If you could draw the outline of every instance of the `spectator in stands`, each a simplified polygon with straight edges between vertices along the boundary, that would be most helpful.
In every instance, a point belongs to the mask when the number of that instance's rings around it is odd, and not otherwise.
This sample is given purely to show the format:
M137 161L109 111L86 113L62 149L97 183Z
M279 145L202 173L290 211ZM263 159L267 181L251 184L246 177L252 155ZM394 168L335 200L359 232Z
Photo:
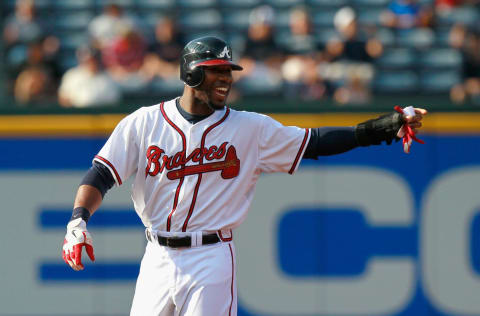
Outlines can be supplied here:
M281 42L286 56L281 68L283 80L284 80L283 89L283 93L285 97L290 98L309 100L318 100L327 97L327 87L319 73L317 67L318 60L322 59L322 52L316 42L311 19L307 9L303 7L296 7L291 10L289 20L289 32Z
M417 27L431 27L433 23L433 11L431 7L419 5L418 0L393 0L385 11L381 14L381 22L384 26L395 29L409 29Z
M140 32L130 25L125 25L121 31L119 37L114 40L103 48L102 53L102 59L107 71L115 82L121 86L125 93L130 93L134 94L142 90L148 82L148 79L142 71L142 69L147 51L147 45L146 41Z
M56 86L49 70L40 64L35 66L30 66L21 71L15 82L14 91L14 98L18 105L32 105L36 106L41 105L49 105L55 101Z
M242 58L254 61L260 61L273 66L277 66L282 62L283 56L283 52L275 40L274 35L274 10L270 7L266 5L263 5L252 10L250 15L248 33Z
M149 47L142 69L147 78L157 78L169 80L174 78L176 80L178 79L179 69L179 64L178 59L183 48L186 43L181 34L179 32L175 20L170 17L164 16L159 18L155 26L155 40Z
M354 75L351 75L348 79L346 84L338 88L333 95L335 102L341 105L364 105L371 101L371 93L369 88L365 79Z
M452 28L449 35L449 42L452 47L459 50L462 54L462 66L463 82L452 87L450 94L452 100L456 103L463 103L469 101L480 105L480 30L474 29L469 29L465 26L461 24L455 24Z
M317 61L312 55L291 55L283 64L281 68L284 81L283 93L285 97L290 99L313 100L319 100L328 97L330 90L328 85L321 76L317 66Z
M246 86L253 87L258 84L258 78L263 78L262 83L266 85L263 89L275 88L281 81L280 67L284 59L284 55L282 49L275 40L274 35L274 10L270 6L264 5L253 9L250 14L248 32L242 55L240 62L245 70L236 75L238 79L238 86Z
M88 107L106 105L113 105L121 100L121 92L119 88L102 68L101 57L98 51L88 48L80 48L77 52L77 57L79 61L79 65L69 70L64 75L58 93L58 100L61 105L65 107Z
M343 7L334 15L334 25L338 35L327 42L326 52L329 59L332 61L344 60L356 62L371 62L383 53L383 46L379 40L374 37L368 37L366 33L359 28L356 12L350 7Z
M13 15L9 16L6 20L3 32L3 38L7 49L19 44L27 44L30 42L39 40L45 35L45 31L44 27L36 17L36 13L33 0L17 0L15 6L15 11Z
M37 17L33 0L17 0L15 6L15 12L7 18L3 31L3 36L5 47L5 60L7 75L7 90L12 92L17 76L26 68L33 64L38 64L40 60L43 63L49 63L52 68L54 76L57 75L56 58L60 44L57 38L49 34L46 28Z
M48 46L47 39L34 41L26 45L27 49L25 60L19 64L7 65L7 90L14 95L19 96L19 92L22 91L23 97L17 98L17 100L23 100L22 103L30 102L27 97L28 91L26 86L24 90L19 90L19 84L34 77L43 78L45 80L41 80L44 84L39 83L38 86L43 86L42 95L37 99L46 99L47 95L51 93L58 85L61 74L60 68L56 61L55 55L49 55L45 46ZM21 80L17 79L21 74Z
M316 42L311 18L306 8L302 7L296 7L290 12L289 23L289 33L286 40L283 42L283 51L289 55L295 55L316 54L321 49Z
M327 42L326 49L326 60L331 62L320 64L321 72L329 83L335 90L340 89L335 93L338 97L338 100L350 100L344 95L356 93L360 95L360 90L362 90L362 95L369 95L369 83L373 76L374 71L373 60L379 57L383 52L383 46L377 38L371 36L359 27L357 16L355 11L350 7L343 7L337 11L334 17L334 25L338 35L332 38Z
M127 28L131 28L135 27L135 22L133 18L126 15L124 10L119 4L111 3L105 6L103 13L95 17L88 25L88 30L93 46L98 49L102 49L109 45L118 38L123 30Z
M435 8L435 12L438 14L446 14L450 12L456 8L459 7L467 1L461 0L435 0L434 2Z

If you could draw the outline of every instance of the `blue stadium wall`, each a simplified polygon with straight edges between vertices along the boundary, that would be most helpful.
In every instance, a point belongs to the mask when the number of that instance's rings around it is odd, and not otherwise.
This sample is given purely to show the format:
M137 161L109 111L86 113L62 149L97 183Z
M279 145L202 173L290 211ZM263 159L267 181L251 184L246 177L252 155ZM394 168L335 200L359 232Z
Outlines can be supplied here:
M256 196L247 220L234 234L238 257L237 275L240 316L337 315L439 316L480 315L480 114L436 113L425 120L424 146L415 143L409 155L403 153L400 143L381 147L359 148L341 155L321 158L317 161L304 161L295 175L272 174L262 176L257 184ZM109 191L102 207L89 224L94 240L97 263L87 263L84 272L72 272L62 261L60 251L76 188L83 174L90 166L92 157L102 146L108 134L122 115L53 116L0 116L0 193L2 204L2 219L0 223L0 251L2 258L0 277L0 315L36 316L41 315L128 315L136 278L145 243L143 228L132 208L128 183ZM375 114L273 115L283 123L304 126L351 125Z

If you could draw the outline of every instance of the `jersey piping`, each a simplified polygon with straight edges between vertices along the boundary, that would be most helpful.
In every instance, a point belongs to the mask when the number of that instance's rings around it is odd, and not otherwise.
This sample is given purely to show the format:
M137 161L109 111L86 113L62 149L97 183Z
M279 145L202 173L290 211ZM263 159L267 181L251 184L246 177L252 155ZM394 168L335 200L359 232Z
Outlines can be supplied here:
M112 163L111 163L106 159L98 155L97 154L94 158L94 161L96 161L106 166L114 177L114 178L116 182L119 186L122 184L122 181L117 171L113 165Z
M293 173L295 170L299 160L300 160L300 157L304 151L307 140L309 135L310 129L306 128L308 129L305 129L305 135L301 145L295 159L291 168L288 172L289 174L293 174Z
M230 112L230 108L226 108L226 111L223 117L218 121L209 127L205 130L202 136L200 148L201 152L201 157L199 161L199 165L203 165L203 159L205 155L204 153L204 149L206 137L209 132L222 123L223 123L228 116ZM191 205L187 216L184 222L182 229L183 232L185 232L187 228L189 220L193 212L195 206L196 200L202 177L202 173L199 173L198 176Z
M171 228L171 219L178 205L178 200L180 191L184 181L184 177L183 175L180 179L179 183L176 190L172 209L168 216L167 221L167 225L166 229L168 233L169 232ZM166 121L179 133L182 138L183 152L186 152L186 138L182 130L171 121L166 114L164 108L164 102L162 102L160 106L160 109L163 116ZM181 169L184 169L185 165L185 163L181 164Z
M232 262L231 266L232 270L231 285L231 290L230 288L231 294L231 301L229 311L229 316L231 316L232 307L234 299L234 274L235 276L234 270L235 272L234 259L233 251L231 245L232 244L228 244L231 256Z

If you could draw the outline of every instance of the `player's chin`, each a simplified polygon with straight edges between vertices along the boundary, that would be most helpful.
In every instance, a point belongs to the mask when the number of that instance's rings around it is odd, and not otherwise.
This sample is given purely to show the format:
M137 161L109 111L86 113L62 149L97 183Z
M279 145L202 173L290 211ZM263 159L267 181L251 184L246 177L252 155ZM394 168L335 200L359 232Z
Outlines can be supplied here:
M226 104L228 96L228 94L221 95L217 94L214 94L210 99L210 105L216 109L222 109Z

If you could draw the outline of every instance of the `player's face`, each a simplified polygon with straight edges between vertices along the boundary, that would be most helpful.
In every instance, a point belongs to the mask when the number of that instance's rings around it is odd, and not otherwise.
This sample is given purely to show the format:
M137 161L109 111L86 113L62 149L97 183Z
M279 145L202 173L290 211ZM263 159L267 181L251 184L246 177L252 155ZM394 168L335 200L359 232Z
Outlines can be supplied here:
M220 109L224 107L233 82L232 71L230 66L226 65L222 65L220 66L210 66L204 68L205 72L205 79L200 88L206 95L209 105L215 109Z

